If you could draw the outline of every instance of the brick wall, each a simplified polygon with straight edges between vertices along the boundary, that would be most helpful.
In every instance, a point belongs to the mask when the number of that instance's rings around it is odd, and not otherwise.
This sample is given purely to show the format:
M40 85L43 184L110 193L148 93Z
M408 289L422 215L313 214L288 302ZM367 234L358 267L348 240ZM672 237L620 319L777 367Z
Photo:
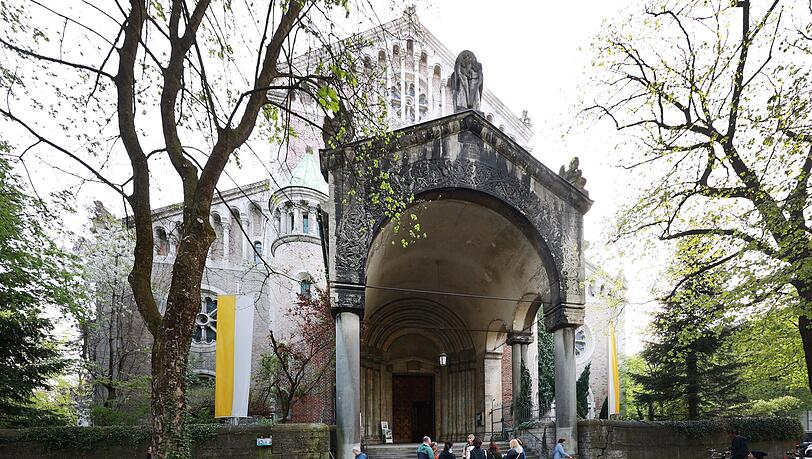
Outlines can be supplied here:
M503 405L507 406L512 403L512 397L513 393L512 388L512 347L508 345L504 345L503 350L501 366L502 370L502 397Z

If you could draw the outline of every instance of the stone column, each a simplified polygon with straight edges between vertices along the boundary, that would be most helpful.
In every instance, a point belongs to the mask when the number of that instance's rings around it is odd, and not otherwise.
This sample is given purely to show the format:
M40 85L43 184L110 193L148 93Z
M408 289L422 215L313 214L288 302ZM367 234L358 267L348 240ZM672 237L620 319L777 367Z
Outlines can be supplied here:
M445 88L446 88L447 81L441 77L440 80L440 88L441 110L441 116L445 116L446 112L446 107L447 103L446 98L446 92Z
M420 79L419 68L422 51L416 51L413 55L413 67L415 90L414 100L415 114L415 122L420 122L420 104L419 100L420 90Z
M556 423L556 437L565 439L573 452L577 452L577 416L576 393L576 369L574 344L575 328L569 327L563 327L554 331L554 348Z
M527 361L528 345L533 342L533 338L531 334L525 331L519 332L509 332L506 343L511 345L512 368L513 408L514 422L520 418L520 414L518 410L518 403L521 392L521 369L522 363L529 368L529 362ZM532 413L523 413L524 417Z
M232 216L230 212L225 212L221 218L221 221L223 229L223 261L228 262L230 258L230 242L231 220Z
M332 313L335 319L336 331L336 414L337 436L337 459L353 459L352 449L360 446L361 437L360 360L360 323L363 312L364 285L333 284L332 289L334 293Z
M492 427L501 427L497 425L499 418L494 419L493 407L497 402L501 406L502 392L502 380L501 375L502 352L485 352L483 369L484 399L484 410L485 414L483 422L484 422L485 431L493 431Z
M427 75L428 101L428 106L427 119L432 119L434 114L433 99L433 94L434 66L429 68L427 60Z
M400 44L401 48L399 66L400 64L400 83L401 105L401 123L405 125L406 115L406 85L405 81L406 57L406 42L401 40Z

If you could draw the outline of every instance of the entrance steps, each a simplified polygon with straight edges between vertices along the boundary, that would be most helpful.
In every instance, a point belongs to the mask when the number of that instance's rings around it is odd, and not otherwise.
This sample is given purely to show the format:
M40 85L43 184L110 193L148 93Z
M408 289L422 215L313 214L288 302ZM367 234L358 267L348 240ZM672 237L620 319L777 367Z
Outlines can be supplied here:
M420 444L414 443L407 443L405 444L389 444L367 445L365 451L369 459L417 459L417 449ZM462 449L464 442L455 443L453 448L456 459L462 459ZM508 442L496 442L503 455L507 453L510 448ZM526 450L526 455L527 459L540 459L534 451ZM487 448L487 442L482 446Z

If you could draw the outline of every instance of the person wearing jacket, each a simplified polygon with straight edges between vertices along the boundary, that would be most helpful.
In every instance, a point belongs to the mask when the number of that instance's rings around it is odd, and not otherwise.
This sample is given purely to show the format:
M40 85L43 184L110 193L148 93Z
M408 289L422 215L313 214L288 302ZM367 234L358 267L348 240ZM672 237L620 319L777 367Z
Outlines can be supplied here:
M571 458L572 456L565 451L563 446L566 439L560 438L556 444L553 455L553 459L558 459Z
M439 455L439 459L456 459L452 449L454 443L447 441L444 444L443 452L442 450Z
M424 436L423 441L418 448L417 453L417 459L434 459L434 453L431 447L431 440L429 436Z
M487 452L487 459L502 459L502 455L500 451L499 450L498 446L495 442L491 441Z
M514 438L509 443L511 448L507 454L506 459L525 459L526 457L525 453L521 444L520 444L519 440Z

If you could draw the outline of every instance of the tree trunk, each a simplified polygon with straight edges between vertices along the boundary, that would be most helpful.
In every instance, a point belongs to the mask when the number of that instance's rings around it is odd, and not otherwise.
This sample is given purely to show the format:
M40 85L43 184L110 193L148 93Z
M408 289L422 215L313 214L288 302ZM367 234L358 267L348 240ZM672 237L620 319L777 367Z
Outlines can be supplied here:
M812 389L812 320L808 316L808 311L812 311L812 285L796 283L794 284L800 300L802 311L807 312L807 315L801 315L798 319L798 327L802 342L807 372L809 388Z
M694 420L699 418L699 388L696 350L690 347L689 353L686 357L686 394L688 413L688 420Z
M152 447L155 458L168 459L182 459L191 458L191 442L186 428L187 406L185 398L188 357L194 329L194 321L200 307L200 287L209 247L215 236L205 211L206 219L193 216L190 230L182 238L173 268L172 280L168 295L166 310L152 348L152 404L153 428Z

